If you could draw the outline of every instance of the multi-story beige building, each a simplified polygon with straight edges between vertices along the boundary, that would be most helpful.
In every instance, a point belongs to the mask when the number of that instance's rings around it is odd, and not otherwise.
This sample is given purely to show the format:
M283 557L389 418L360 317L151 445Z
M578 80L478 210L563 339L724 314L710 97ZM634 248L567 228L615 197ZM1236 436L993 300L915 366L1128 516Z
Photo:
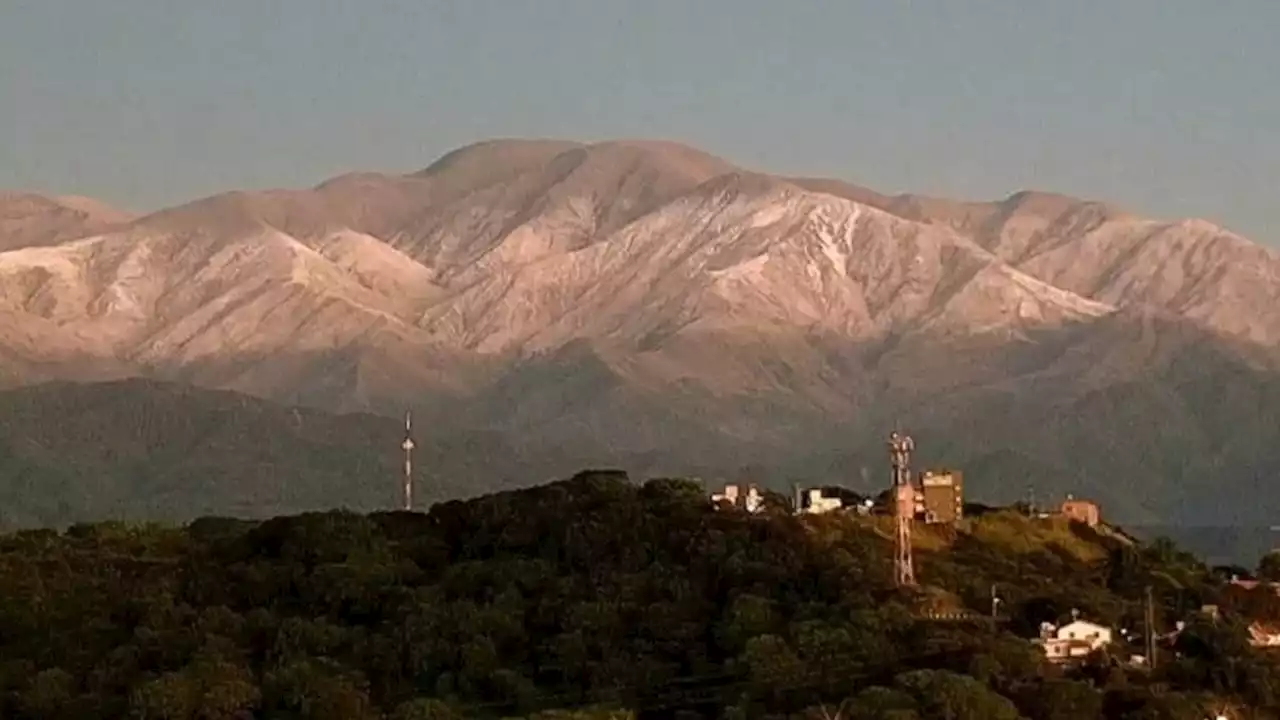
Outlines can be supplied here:
M919 477L916 496L916 516L926 523L937 523L952 524L963 518L963 475L960 471L950 470L930 470L922 472Z

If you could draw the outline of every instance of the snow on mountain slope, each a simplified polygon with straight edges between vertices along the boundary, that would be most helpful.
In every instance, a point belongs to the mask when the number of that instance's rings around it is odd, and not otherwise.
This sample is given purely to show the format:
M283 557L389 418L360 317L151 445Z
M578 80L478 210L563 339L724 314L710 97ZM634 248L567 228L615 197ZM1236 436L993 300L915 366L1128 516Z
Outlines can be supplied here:
M27 322L91 353L153 368L269 360L271 353L353 353L370 359L389 352L503 358L550 352L582 340L606 351L615 367L634 366L630 354L660 365L662 348L678 346L680 337L795 337L814 334L864 346L902 337L1025 339L1035 333L1094 321L1121 308L1146 307L1183 316L1212 330L1262 342L1280 340L1280 314L1270 311L1280 289L1274 254L1204 223L1143 221L1106 206L1043 193L1021 193L999 203L967 203L907 195L891 197L837 181L780 178L741 170L718 158L671 142L623 141L590 145L559 141L492 141L461 148L413 175L349 174L308 189L226 193L134 220L112 217L107 231L52 245L0 251L0 306L14 328ZM64 213L92 213L85 203L63 203Z
M1160 221L1134 216L1107 204L1047 193L1021 192L998 203L967 203L887 201L885 206L926 223L949 226L1022 271L1052 285L1112 306L1164 311L1225 335L1267 345L1280 344L1280 313L1270 311L1280 297L1280 254L1203 220Z
M1009 320L1007 305L1023 308L1017 321L1051 323L1095 317L1109 308L1051 288L1009 268L975 244L940 228L923 226L849 200L750 175L726 175L712 181L583 248L542 255L490 274L428 313L424 323L481 352L546 351L580 338L652 345L656 337L688 327L753 330L768 326L821 327L860 341L909 330L928 315L930 326L963 333L967 327L991 328ZM539 240L537 236L512 233L492 253ZM986 291L964 291L973 282L981 283ZM1000 268L995 274L982 275L983 268Z
M269 358L272 354L336 351L377 334L390 334L411 346L428 347L430 339L411 322L439 290L430 284L429 271L376 240L351 232L328 235L314 248L264 225L255 232L211 239L194 234L153 233L145 223L120 233L92 237L54 247L28 248L0 253L0 311L12 318L36 316L66 337L75 338L83 352L103 358L128 360L143 367L167 367L238 358Z
M468 284L489 273L512 269L532 260L584 247L732 167L718 158L672 143L621 141L588 146L541 143L514 145L517 163L506 165L504 144L484 143L457 151L416 176L430 182L438 201L386 237L391 244L406 254L441 270L441 281Z
M459 149L413 175L352 173L307 189L225 193L139 218L114 215L81 200L0 197L0 384L141 374L338 409L400 413L406 404L449 427L479 427L500 434L537 464L549 448L578 464L660 457L670 470L764 462L840 483L860 466L849 438L866 438L866 452L880 459L882 428L903 418L929 438L929 456L986 469L974 475L978 494L1024 482L1026 447L1036 446L1035 472L1052 474L1045 486L1112 495L1114 438L1136 432L1146 456L1124 469L1142 498L1174 497L1185 487L1214 491L1206 480L1280 465L1272 446L1280 337L1280 272L1275 253L1207 223L1149 221L1098 203L1031 191L989 203L882 194L843 182L752 173L690 148L662 142L492 141ZM1223 440L1224 417L1248 443Z
M1017 264L1019 268L1056 285L1114 305L1157 307L1214 330L1266 345L1280 344L1280 314L1273 310L1280 301L1280 254L1203 221L1160 222L1129 220L1110 223L1066 238Z
M347 277L378 295L393 308L398 317L413 318L440 299L448 291L434 282L435 272L401 253L375 237L350 230L341 230L310 243L315 251L345 273Z

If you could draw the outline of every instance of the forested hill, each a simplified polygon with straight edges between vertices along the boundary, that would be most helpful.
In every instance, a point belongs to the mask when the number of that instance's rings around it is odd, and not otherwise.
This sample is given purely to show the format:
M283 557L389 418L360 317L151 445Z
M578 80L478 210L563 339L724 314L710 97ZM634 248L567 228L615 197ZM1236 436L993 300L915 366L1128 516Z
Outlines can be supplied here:
M369 510L399 506L402 422L392 418L358 414L338 415L281 405L240 394L137 379L90 384L51 383L0 392L0 531L32 527L63 527L76 521L118 520L178 522L206 515L266 517L336 507ZM504 489L469 485L467 479L484 476L538 478L537 470L517 464L517 454L499 438L477 431L453 431L437 426L418 438L418 500L423 503Z
M245 717L350 720L485 717L819 717L843 702L846 719L1198 718L1227 701L1273 718L1280 684L1276 664L1245 644L1241 613L1280 616L1262 596L1227 593L1205 566L1164 542L1136 548L1076 526L1000 512L973 519L957 533L921 531L918 573L925 586L918 594L893 589L887 527L853 517L798 518L772 509L760 517L710 508L699 485L660 479L638 486L616 473L587 473L550 485L435 506L427 514L327 512L255 522L205 518L182 528L76 525L62 533L39 529L0 537L0 717L81 720L100 718L228 719ZM1071 610L1114 627L1140 628L1145 587L1153 587L1159 629L1167 629L1205 602L1220 602L1224 614L1217 624L1194 620L1162 654L1154 675L1114 664L1129 656L1122 644L1071 674L1049 667L1027 640L1041 621L1059 620ZM992 586L1003 600L998 621L927 619L932 614L988 614Z

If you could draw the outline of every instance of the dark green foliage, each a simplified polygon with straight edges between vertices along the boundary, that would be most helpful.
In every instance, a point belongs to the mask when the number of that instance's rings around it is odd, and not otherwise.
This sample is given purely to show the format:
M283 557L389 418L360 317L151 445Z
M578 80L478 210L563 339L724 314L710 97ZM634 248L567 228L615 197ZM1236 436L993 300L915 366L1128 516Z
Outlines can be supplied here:
M1259 561L1257 574L1259 578L1269 581L1280 581L1280 552L1276 551L1272 551L1264 555Z
M107 523L0 536L0 718L316 718L417 720L474 717L821 717L821 705L848 718L1093 718L1180 717L1211 702L1236 701L1275 711L1278 684L1273 664L1247 645L1239 617L1251 600L1224 593L1211 571L1165 542L1134 549L1084 528L1044 525L996 511L957 535L922 535L919 573L930 586L917 596L892 588L887 538L868 520L714 511L698 485L674 478L637 485L617 471L591 471L544 487L437 505L428 513L310 513L255 522L206 517L179 530ZM1162 629L1179 617L1179 598L1224 601L1221 623L1193 622L1163 655L1157 674L1122 668L1123 643L1077 672L1050 667L1022 635L1074 608L1113 624L1133 623L1151 585ZM923 619L918 610L936 604L980 616L964 623ZM986 618L993 584L1004 602L998 622Z

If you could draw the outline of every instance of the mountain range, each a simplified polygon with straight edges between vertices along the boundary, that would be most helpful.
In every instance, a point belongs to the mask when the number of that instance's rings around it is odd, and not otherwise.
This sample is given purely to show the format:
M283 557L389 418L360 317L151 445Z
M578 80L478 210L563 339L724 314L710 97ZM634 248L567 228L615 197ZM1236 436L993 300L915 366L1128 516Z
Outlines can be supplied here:
M230 192L138 217L83 199L0 194L0 382L13 389L52 381L105 382L134 377L248 394L284 404L340 413L397 416L411 408L421 437L482 437L505 449L500 471L476 464L441 486L462 495L569 473L583 465L621 466L636 474L841 483L864 490L887 483L883 437L895 425L916 436L919 464L961 467L971 494L993 502L1072 493L1099 499L1106 514L1125 523L1268 524L1280 508L1266 487L1280 469L1280 446L1272 441L1280 390L1280 254L1206 221L1146 219L1107 204L1034 191L986 203L881 193L838 180L764 175L678 143L493 140L462 148L411 174L349 173L304 190Z

